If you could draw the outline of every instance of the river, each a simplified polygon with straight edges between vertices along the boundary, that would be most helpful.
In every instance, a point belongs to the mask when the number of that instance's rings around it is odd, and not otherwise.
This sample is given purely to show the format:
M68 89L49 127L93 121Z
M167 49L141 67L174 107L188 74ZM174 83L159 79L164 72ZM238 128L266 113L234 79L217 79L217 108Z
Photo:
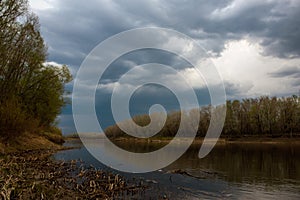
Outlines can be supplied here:
M82 160L87 165L91 165L97 168L114 172L122 175L128 179L141 183L149 185L149 190L148 188L140 199L156 199L160 198L177 199L278 199L300 199L300 145L266 144L225 144L215 146L208 156L202 159L198 159L199 145L192 145L185 154L172 164L160 170L154 172L134 174L121 172L110 168L104 165L93 157L82 144L79 140L68 140L65 145L79 148L59 152L53 156L58 160ZM127 142L121 145L126 149L137 152L142 152L146 149L149 151L157 149L161 144L152 143L148 144L131 144ZM98 145L105 140L98 141L91 140L91 143L95 143L99 149L105 150L105 145Z

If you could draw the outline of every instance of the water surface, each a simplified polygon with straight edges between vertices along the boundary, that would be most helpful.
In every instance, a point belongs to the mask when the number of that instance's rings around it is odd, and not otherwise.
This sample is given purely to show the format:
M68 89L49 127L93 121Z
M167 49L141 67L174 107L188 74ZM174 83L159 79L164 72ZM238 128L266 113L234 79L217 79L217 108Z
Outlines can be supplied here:
M88 165L92 165L100 169L109 170L141 183L148 184L150 187L143 198L158 198L167 197L171 199L257 199L300 199L300 146L294 145L270 144L237 144L217 145L209 155L202 159L198 159L199 145L192 145L187 152L172 164L161 170L153 172L138 174L126 173L111 169L98 161L83 147L81 143L75 140L65 142L65 146L78 146L81 148L59 152L55 156L56 159L70 160L75 159L81 159ZM156 143L132 143L127 141L119 145L129 150L135 152L139 152L152 151L162 146L162 144ZM101 152L105 152L105 146L104 141L90 140ZM173 172L179 172L180 174Z

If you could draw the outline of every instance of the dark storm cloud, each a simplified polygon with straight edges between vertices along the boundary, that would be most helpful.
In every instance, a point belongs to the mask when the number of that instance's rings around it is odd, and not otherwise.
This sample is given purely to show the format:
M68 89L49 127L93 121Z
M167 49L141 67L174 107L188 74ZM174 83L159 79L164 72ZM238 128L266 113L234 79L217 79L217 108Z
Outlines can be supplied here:
M279 1L240 1L242 0L228 1L213 0L187 1L176 0L170 1L140 1L136 0L130 1L76 1L66 0L64 1L58 1L54 8L46 11L38 13L41 21L43 34L49 47L49 60L53 60L59 62L75 66L79 66L87 53L100 42L108 37L125 30L132 28L148 26L158 26L172 28L187 34L196 39L208 50L217 55L224 49L224 44L230 40L236 40L246 36L261 44L264 48L264 54L282 57L300 57L300 16L299 1L277 0Z
M186 61L182 58L172 53L163 50L151 49L145 49L141 50L133 51L120 57L111 64L104 73L101 78L100 83L104 83L102 84L113 82L117 82L122 75L132 68L136 66L145 64L150 63L159 63L164 65L171 66L175 69L180 70L188 67L192 65Z
M274 72L268 74L272 77L275 78L286 78L284 77L291 79L290 85L293 87L297 87L300 86L300 67L299 67L293 66L295 67L285 67L278 70Z
M300 1L293 1L293 4L288 1L281 1L274 9L273 14L269 18L271 21L267 23L267 27L265 33L262 37L264 37L262 44L265 48L265 54L272 55L280 57L287 58L299 57L300 53L300 8Z
M296 87L300 86L300 77L299 79L300 76L299 74L298 78L298 79L297 79L292 82L292 86Z
M272 77L277 78L287 77L296 78L298 78L299 80L300 76L300 67L299 67L293 66L295 67L285 67L278 70L274 72L268 74Z

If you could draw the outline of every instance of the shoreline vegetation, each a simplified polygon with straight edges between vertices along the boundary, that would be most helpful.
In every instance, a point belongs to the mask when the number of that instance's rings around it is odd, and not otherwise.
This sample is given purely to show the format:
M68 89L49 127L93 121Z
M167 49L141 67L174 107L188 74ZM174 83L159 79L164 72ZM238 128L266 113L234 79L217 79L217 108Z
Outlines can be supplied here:
M217 139L217 145L236 144L272 144L287 145L291 144L300 145L300 137L289 138L287 137L276 138L266 137L263 138L259 137L245 137L241 138L221 138ZM174 138L164 137L159 137L150 139L140 138L118 137L120 138L111 138L110 140L115 143L122 142L144 143L161 143L168 144ZM192 144L195 145L199 145L203 144L204 138L195 138ZM187 139L185 138L179 138L174 141L178 143L184 142Z
M293 96L279 98L275 97L262 96L257 98L252 98L240 100L227 100L226 105L214 106L209 105L185 111L184 110L169 112L166 117L166 122L157 134L149 139L158 138L175 137L180 126L183 127L185 132L196 132L196 137L201 138L205 137L206 134L212 120L217 120L226 107L226 114L221 135L222 138L235 139L242 138L246 139L258 137L259 138L287 138L300 137L300 96L292 95ZM128 135L118 127L120 126L133 133L137 133L138 132L132 121L142 127L149 125L151 123L159 123L162 119L163 113L153 113L149 114L139 115L132 117L132 120L125 120L114 125L107 127L104 131L107 137L113 139L125 137L130 138L135 138ZM200 117L200 121L194 121ZM142 136L143 136L143 133L138 133ZM151 130L148 130L151 134Z
M230 144L234 143L238 144L240 143L267 144L300 144L300 135L296 133L293 137L285 136L277 137L265 136L263 137L259 135L253 136L255 135L246 135L239 137L222 137L222 134L217 140L217 144ZM108 137L109 140L115 143L116 142L123 142L146 143L168 143L175 138L169 137L155 136L148 138L139 138L128 136L120 136L118 137ZM86 139L101 139L105 138L104 133L88 133L83 137ZM64 136L64 141L71 140L80 140L79 134L75 133L68 135ZM193 144L202 144L204 140L204 137L195 137L193 140ZM183 142L189 138L180 137L174 140L178 142L178 143ZM85 135L84 133L81 135Z

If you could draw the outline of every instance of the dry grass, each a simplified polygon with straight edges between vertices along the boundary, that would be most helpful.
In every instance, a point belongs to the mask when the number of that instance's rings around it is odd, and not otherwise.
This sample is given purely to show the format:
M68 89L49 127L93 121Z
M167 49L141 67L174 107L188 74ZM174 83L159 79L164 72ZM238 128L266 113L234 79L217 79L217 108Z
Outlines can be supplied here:
M4 154L9 153L20 151L28 150L49 149L54 149L56 150L64 148L62 146L56 143L55 143L49 139L44 135L33 134L27 133L25 133L8 140L2 139L0 137L0 153ZM53 137L59 137L55 135L54 135ZM61 135L60 138L62 138Z
M76 160L68 162L58 162L50 159L49 156L56 152L53 150L35 150L33 151L24 151L16 153L11 153L0 157L0 199L8 200L11 199L125 199L123 198L130 199L140 197L144 192L145 186L130 183L118 174L114 174L100 170L98 170L91 166L87 167L81 162Z

